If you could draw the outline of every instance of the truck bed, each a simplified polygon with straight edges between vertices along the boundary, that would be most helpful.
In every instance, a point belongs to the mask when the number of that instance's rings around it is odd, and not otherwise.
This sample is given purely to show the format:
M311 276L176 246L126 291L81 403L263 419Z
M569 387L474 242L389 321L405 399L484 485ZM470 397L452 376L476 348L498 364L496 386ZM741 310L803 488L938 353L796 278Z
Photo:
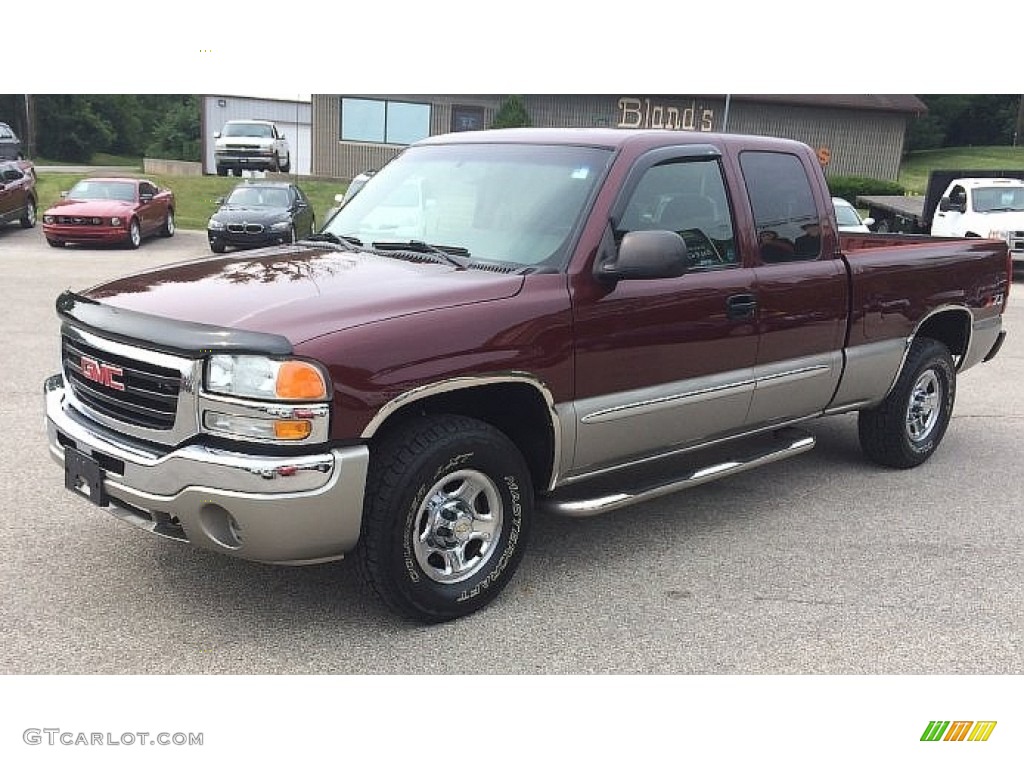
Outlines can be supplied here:
M923 217L925 196L915 195L911 196L891 195L869 195L856 197L858 205L869 209L881 209L911 219L919 220Z

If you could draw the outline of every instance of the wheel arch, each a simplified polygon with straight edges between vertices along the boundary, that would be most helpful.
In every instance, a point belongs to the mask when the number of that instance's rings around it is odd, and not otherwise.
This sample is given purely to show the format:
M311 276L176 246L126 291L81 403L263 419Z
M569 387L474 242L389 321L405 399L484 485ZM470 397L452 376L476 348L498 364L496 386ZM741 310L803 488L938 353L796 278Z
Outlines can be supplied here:
M371 442L401 426L410 417L428 414L456 414L476 418L500 430L518 447L528 465L535 489L539 492L550 489L559 473L558 458L560 454L560 428L552 394L543 383L531 375L514 373L493 376L457 378L416 388L397 397L382 407L362 432L361 437Z
M931 338L944 344L956 360L957 368L970 347L973 319L971 312L964 306L947 306L929 313L918 325L911 337L910 342L917 338Z

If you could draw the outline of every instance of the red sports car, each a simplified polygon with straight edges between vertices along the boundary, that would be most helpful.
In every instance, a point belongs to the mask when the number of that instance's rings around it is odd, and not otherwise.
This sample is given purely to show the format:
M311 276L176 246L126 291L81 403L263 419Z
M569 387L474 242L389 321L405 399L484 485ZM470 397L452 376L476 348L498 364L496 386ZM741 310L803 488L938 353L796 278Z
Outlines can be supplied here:
M173 236L175 229L174 215L175 203L173 192L160 188L149 180L130 178L90 178L79 181L69 192L62 193L62 200L45 212L42 218L44 235L51 246L60 248L66 243L120 243L132 249L139 247L143 238L156 233L166 237Z

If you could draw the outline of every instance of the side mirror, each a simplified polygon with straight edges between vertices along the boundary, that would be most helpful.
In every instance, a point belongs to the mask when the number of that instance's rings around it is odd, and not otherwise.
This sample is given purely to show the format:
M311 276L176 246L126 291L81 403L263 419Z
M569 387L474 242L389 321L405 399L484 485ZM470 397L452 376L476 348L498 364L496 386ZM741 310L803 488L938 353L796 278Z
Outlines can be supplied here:
M220 131L216 131L213 133L213 137L216 139L222 138L221 137L221 133Z
M862 223L869 228L874 226L875 222L874 218L869 217L862 219Z
M642 230L626 233L618 247L618 253L614 258L598 263L595 267L595 274L599 279L614 280L642 280L678 277L686 273L692 265L685 242L679 234L665 230Z
M66 199L68 197L69 191L60 191L60 196L62 199Z
M219 206L223 205L225 201L225 197L219 197L214 200L215 204Z
M344 201L344 195L343 193L339 193L334 195L334 200L336 203L340 203Z

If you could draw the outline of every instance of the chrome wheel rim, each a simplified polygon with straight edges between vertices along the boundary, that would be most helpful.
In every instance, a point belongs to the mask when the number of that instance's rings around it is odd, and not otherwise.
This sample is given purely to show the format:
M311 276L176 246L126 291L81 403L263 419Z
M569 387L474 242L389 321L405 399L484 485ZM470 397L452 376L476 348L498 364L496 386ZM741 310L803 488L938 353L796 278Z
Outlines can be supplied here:
M139 225L134 221L130 226L130 240L133 245L139 245L141 240L140 234L140 230Z
M929 369L919 376L913 387L906 414L905 426L908 437L915 442L919 442L930 436L938 421L941 410L942 390L942 384L934 370Z
M166 222L166 230L168 234L173 234L175 230L175 225L174 216L172 212L168 212Z
M26 219L30 226L34 226L37 220L36 217L36 209L34 204L30 203L27 207L26 215Z
M503 521L503 505L498 488L490 478L476 470L466 469L448 473L431 488L418 508L412 533L412 545L417 564L431 580L444 584L458 583L471 577L483 568L494 557Z

